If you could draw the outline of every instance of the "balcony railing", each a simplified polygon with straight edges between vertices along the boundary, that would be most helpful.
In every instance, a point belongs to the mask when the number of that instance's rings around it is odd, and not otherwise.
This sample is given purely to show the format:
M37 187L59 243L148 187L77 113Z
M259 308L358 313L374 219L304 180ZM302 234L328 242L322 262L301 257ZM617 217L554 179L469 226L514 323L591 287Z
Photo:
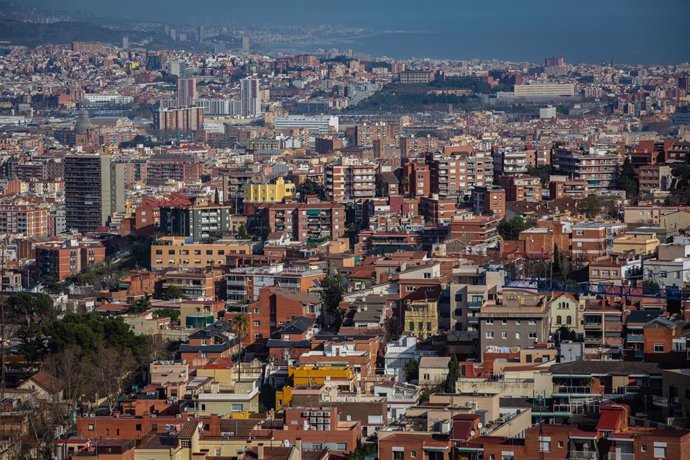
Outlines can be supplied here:
M592 451L570 451L567 458L571 460L597 460L598 456L596 452Z

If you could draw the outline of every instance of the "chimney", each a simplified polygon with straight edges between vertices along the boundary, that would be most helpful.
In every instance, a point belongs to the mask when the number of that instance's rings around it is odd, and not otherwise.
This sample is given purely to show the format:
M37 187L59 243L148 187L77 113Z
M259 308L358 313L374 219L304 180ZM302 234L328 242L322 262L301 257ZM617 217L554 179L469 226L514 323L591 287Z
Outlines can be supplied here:
M257 459L259 460L263 460L264 458L264 447L263 443L259 443L257 446Z

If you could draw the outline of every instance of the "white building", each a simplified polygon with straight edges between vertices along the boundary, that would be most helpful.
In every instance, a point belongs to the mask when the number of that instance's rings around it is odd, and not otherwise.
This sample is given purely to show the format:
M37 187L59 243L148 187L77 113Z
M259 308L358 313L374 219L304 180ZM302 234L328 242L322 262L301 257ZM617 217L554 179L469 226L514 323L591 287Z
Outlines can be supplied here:
M384 369L385 375L391 375L396 377L396 381L402 382L406 380L405 375L404 368L408 361L418 360L416 348L417 338L409 336L404 336L386 345L386 351L384 357Z
M648 260L644 262L644 279L652 281L658 284L660 288L674 287L679 288L683 288L686 283L690 283L690 257L683 257L670 260Z
M556 118L557 114L556 107L552 106L547 106L549 107L540 108L539 115L541 120L542 119L552 119Z
M550 97L573 96L575 92L575 84L571 83L534 83L530 84L522 84L514 86L514 97Z
M274 122L276 130L303 129L309 130L312 135L328 134L330 132L337 132L339 128L339 121L337 116L321 115L312 116L300 115L287 115L289 116L276 117Z

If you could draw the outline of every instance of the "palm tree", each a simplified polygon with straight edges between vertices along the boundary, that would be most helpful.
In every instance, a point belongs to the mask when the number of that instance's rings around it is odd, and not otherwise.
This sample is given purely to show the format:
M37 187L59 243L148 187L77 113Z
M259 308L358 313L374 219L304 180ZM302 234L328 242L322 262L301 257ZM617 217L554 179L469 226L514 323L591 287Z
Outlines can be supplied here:
M241 374L241 359L243 351L243 341L245 338L249 329L249 316L243 312L239 312L231 321L234 331L238 336L240 340L240 350L238 358L238 378Z

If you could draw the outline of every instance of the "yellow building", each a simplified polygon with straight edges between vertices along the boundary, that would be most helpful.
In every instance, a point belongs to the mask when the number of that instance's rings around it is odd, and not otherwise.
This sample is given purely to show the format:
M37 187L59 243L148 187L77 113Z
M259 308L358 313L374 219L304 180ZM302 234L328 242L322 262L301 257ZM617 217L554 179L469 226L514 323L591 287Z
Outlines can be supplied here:
M151 265L153 270L189 268L203 268L222 265L226 265L226 256L230 254L252 254L253 246L251 240L220 240L209 244L190 242L184 237L169 236L160 238L151 245Z
M621 254L631 253L635 255L649 255L655 252L660 242L655 236L641 235L623 235L613 239L612 254Z
M303 386L322 386L328 382L342 390L348 392L353 392L357 385L357 377L350 367L346 366L314 366L309 365L296 367L290 366L288 369L288 384L281 389L276 391L276 410L282 410L283 407L291 404L293 388Z
M438 332L438 302L429 300L416 300L409 303L405 309L404 318L404 335L412 335L423 340L434 335Z
M281 202L285 199L293 198L295 193L295 185L292 183L286 183L283 177L278 177L273 184L269 183L252 183L244 185L244 202L249 203L274 203Z
M584 334L583 314L584 312L584 302L575 298L572 294L567 293L563 293L551 299L549 303L551 323L550 324L550 332L554 334L560 327L564 326L579 334Z

